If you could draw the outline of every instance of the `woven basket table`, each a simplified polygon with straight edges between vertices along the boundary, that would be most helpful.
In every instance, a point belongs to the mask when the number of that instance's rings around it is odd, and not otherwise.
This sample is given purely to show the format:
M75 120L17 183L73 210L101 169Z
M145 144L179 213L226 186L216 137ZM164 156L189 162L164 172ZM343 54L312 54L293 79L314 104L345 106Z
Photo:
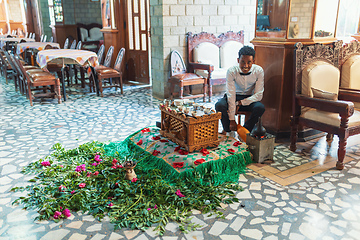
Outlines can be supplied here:
M203 148L212 147L217 147L219 144L218 133L218 129L219 119L221 119L221 113L213 113L195 117L179 112L164 105L160 105L161 115L161 127L160 134L165 137L185 148L188 152L192 152Z

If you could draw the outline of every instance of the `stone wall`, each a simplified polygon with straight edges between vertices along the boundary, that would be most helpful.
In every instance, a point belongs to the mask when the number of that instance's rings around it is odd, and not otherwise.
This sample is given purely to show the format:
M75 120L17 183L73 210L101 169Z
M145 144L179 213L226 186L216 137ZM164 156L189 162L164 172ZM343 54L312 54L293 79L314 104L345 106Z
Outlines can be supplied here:
M171 50L178 50L182 55L185 62L187 61L186 38L186 32L199 33L203 31L218 35L224 32L244 30L245 44L248 44L254 38L256 5L256 0L150 0L151 35L152 57L152 73L153 95L159 98L166 98L170 95L167 81L169 74L169 58Z

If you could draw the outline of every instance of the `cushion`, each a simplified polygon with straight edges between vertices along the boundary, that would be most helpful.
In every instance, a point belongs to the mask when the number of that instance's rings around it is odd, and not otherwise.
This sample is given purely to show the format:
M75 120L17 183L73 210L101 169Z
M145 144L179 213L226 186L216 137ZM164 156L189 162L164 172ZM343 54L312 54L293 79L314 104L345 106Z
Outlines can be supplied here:
M198 79L203 79L202 77L196 74L192 73L186 73L184 74L179 74L175 75L170 78L170 81L182 81Z
M338 94L334 93L328 92L318 89L312 87L311 89L313 94L313 97L318 98L330 100L337 101L338 99Z
M202 62L204 63L210 61L214 66L214 68L218 68L220 67L219 62L220 61L219 56L219 49L215 44L207 42L205 42L196 46L193 50L193 61L196 62Z
M104 69L100 69L96 71L98 74L120 74L117 70L110 68L102 68Z
M213 79L226 78L227 69L221 68L217 68L219 69L216 69L212 72L211 77ZM195 73L206 78L208 77L208 71L204 70L196 70Z
M308 110L302 112L301 117L307 119L316 121L324 123L330 125L338 127L340 127L340 121L341 119L338 113L332 113L326 112L311 108L308 108ZM356 110L355 110L353 115L349 118L348 127L357 126L360 124L360 112Z
M313 97L313 94L311 88L314 88L331 93L335 93L338 94L339 89L339 85L340 73L339 69L329 63L319 60L311 63L306 66L302 72L302 93L306 96Z
M239 42L235 41L227 41L227 42L223 44L220 48L220 67L223 68L227 69L233 66L238 65L237 59L238 57L238 52L243 46L243 44Z
M90 41L97 41L103 39L103 35L100 28L94 27L89 30L89 37L85 40Z
M88 34L88 30L84 28L80 28L81 40L82 41L87 41L85 40L89 37Z
M341 87L356 89L360 89L360 55L355 55L346 60L346 62L342 65L341 74Z

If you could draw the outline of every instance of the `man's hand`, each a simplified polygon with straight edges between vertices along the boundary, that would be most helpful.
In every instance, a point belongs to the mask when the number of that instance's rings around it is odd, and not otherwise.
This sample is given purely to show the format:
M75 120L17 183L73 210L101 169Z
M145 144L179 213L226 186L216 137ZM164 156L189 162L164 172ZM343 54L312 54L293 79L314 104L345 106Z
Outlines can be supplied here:
M237 131L237 124L235 120L230 120L230 130L233 131Z

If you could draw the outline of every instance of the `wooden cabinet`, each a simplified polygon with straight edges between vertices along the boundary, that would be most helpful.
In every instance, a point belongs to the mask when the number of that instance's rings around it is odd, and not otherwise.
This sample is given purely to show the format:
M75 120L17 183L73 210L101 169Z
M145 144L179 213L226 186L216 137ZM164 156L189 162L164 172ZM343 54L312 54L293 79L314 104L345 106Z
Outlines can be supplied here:
M305 45L319 43L329 44L335 41L337 11L340 0L257 0L257 22L255 32L255 38L251 41L256 51L255 62L264 68L265 80L265 89L262 102L264 103L266 110L262 118L264 127L271 133L275 135L277 139L290 137L290 117L292 113L293 90L294 46L296 42L301 42ZM304 129L299 135L300 139L311 135L315 132ZM326 3L327 9L322 8Z

